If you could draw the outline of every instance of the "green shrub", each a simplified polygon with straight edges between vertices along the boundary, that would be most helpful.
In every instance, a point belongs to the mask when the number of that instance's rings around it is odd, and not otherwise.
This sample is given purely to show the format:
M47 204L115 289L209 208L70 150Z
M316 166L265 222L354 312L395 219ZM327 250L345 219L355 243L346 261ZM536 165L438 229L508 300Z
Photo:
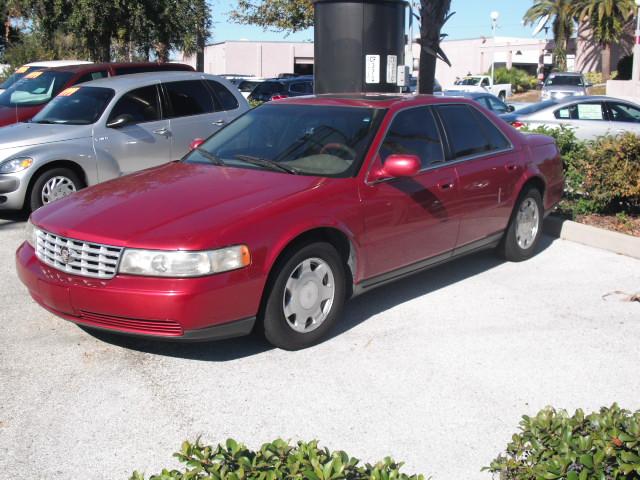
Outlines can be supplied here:
M250 108L254 108L263 104L264 102L258 100L250 99L248 101Z
M505 452L499 455L485 470L500 474L504 480L640 480L640 411L632 413L615 404L610 408L603 408L599 411L586 416L582 410L577 410L572 417L564 410L556 410L551 407L545 408L534 417L523 416L520 425L520 432L514 435Z
M529 75L526 71L517 68L513 68L509 70L505 68L498 68L495 72L495 80L497 84L511 84L514 93L521 93L536 88L537 84L537 79L533 76Z
M409 476L399 471L402 465L388 458L374 465L367 464L360 467L358 460L341 451L331 452L327 448L319 449L317 441L299 442L294 446L280 439L263 445L258 451L253 451L229 438L225 444L214 447L202 445L198 439L195 443L184 442L180 451L173 455L187 467L182 471L164 469L161 474L151 476L149 480L278 480L282 479L293 480L425 480L422 475ZM144 480L144 475L135 471L129 480Z

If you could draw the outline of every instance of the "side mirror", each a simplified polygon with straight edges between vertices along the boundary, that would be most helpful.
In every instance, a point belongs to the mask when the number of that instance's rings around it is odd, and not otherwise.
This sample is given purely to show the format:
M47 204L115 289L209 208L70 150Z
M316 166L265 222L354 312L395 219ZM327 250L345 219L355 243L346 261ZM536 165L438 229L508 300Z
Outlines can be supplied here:
M195 150L201 146L205 141L205 139L201 138L196 138L190 143L189 148L191 151Z
M516 109L514 105L507 105L507 112L511 113L515 111Z
M382 168L375 172L371 180L376 181L388 178L406 178L415 176L420 172L421 166L421 162L418 156L414 155L395 154L388 156Z
M109 128L120 128L135 122L133 116L129 114L122 114L107 122L106 126Z

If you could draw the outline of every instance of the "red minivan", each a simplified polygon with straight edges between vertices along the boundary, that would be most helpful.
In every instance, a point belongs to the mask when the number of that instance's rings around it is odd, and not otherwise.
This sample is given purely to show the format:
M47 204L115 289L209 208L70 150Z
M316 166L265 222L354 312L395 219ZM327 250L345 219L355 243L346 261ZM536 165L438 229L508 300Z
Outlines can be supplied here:
M301 97L269 102L242 115L195 148L184 159L87 188L35 211L27 228L26 241L17 252L17 272L35 300L55 314L87 327L169 339L200 340L246 334L257 326L274 345L287 349L303 348L320 341L339 320L345 299L402 277L482 249L495 248L510 261L530 259L541 236L543 218L560 201L563 190L563 164L553 139L542 135L523 135L471 100L428 96L346 95Z
M29 120L60 92L66 88L76 84L111 76L160 71L193 71L192 66L176 63L105 63L95 64L77 65L36 70L30 72L21 80L11 86L0 95L0 127Z

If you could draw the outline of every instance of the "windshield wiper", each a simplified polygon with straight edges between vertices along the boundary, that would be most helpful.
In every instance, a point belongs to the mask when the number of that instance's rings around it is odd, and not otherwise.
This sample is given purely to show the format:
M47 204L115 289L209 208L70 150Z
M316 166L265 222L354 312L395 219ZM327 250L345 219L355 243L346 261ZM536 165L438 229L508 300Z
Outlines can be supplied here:
M218 157L203 149L199 147L195 149L195 150L214 164L219 166L223 166L225 165L223 161Z
M272 160L255 157L247 155L242 155L240 154L233 157L246 163L271 169L295 175L296 175L300 172L298 170L292 167L286 166Z

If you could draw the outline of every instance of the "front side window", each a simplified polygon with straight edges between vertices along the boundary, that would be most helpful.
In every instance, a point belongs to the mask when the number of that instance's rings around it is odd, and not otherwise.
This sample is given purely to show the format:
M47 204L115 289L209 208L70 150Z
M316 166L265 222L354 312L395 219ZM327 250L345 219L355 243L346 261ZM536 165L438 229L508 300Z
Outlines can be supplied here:
M133 90L122 96L113 109L109 117L108 122L113 120L121 115L131 115L135 123L140 123L160 120L161 119L157 86L153 85Z
M53 100L41 111L32 119L32 123L49 124L86 125L95 123L102 114L115 93L113 89L96 87L72 87L65 90Z
M207 80L207 83L212 90L219 104L216 107L217 110L232 110L237 109L239 105L237 100L235 97L228 89L218 82L211 80Z
M446 105L436 107L444 125L452 148L453 158L458 159L470 156L484 154L494 151L501 150L509 147L510 143L495 125L487 118L475 109L465 105Z
M627 104L619 103L609 103L610 108L612 116L612 120L617 122L640 123L640 109Z
M596 102L594 103L582 103L570 105L559 109L554 112L555 118L561 120L605 121L606 119L606 114L604 110L604 104L600 102Z
M380 109L353 107L336 107L280 104L276 103L253 109L213 135L201 146L184 158L186 163L222 164L233 167L269 170L315 176L342 177L352 176L358 171L385 111Z
M191 80L187 81L180 81L165 83L164 87L167 93L171 108L168 117L173 118L210 113L214 111L214 105L211 95L203 83L199 80Z
M383 162L392 154L405 154L419 156L423 169L444 161L444 154L440 135L434 118L431 109L427 107L407 109L397 114L392 123L380 149L381 158Z
M59 93L74 74L67 72L62 72L37 70L29 73L21 80L16 83L0 95L0 105L11 107L30 106L41 105L47 103Z
M488 105L488 108L498 114L504 114L509 112L507 105L499 100L492 97L485 97L485 100Z

